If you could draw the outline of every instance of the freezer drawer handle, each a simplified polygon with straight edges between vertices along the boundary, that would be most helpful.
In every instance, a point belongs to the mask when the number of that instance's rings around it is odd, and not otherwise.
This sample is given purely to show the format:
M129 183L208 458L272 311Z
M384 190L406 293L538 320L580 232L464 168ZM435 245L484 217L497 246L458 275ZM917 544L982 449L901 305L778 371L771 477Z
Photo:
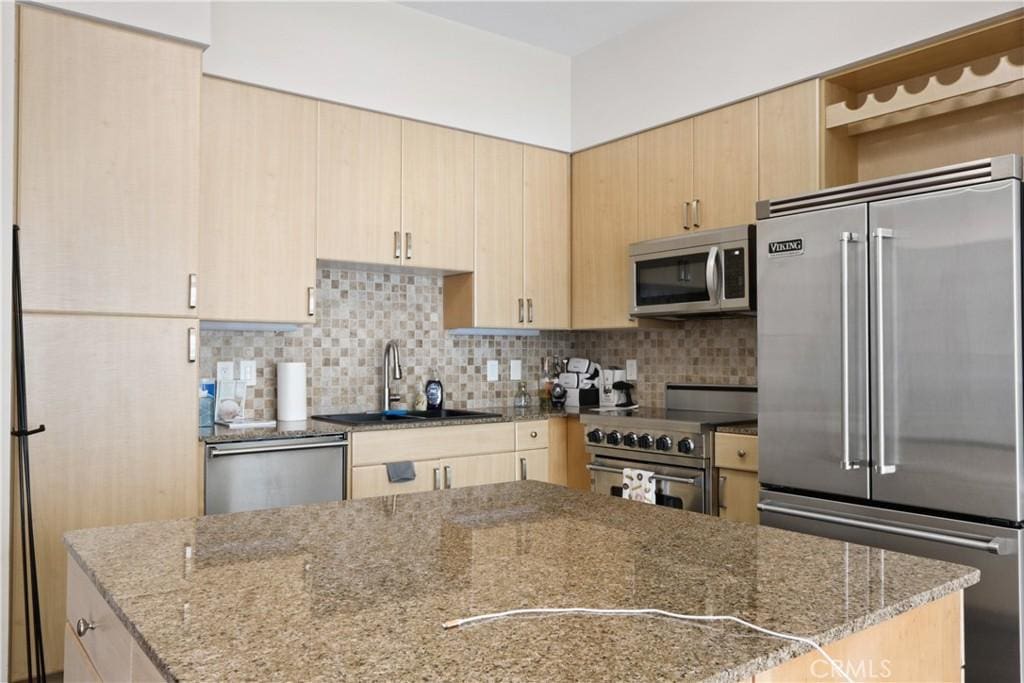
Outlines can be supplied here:
M840 236L841 256L841 284L840 288L841 302L841 420L842 455L841 466L843 470L859 469L861 463L851 460L850 430L850 360L849 337L850 330L849 319L849 243L859 241L859 234L850 232L842 232Z
M871 530L902 536L937 542L986 552L998 555L1011 555L1016 553L1015 543L1007 538L994 538L988 540L875 522L851 518L773 504L769 502L763 502L756 505L759 511L773 513L825 522L845 526Z
M655 473L654 479L663 481L679 483L691 485L698 485L700 477L689 478L668 476ZM622 475L623 469L615 468L599 465L587 464L586 468L591 471L604 472Z
M213 458L226 456L259 453L263 453L298 450L305 450L321 448L335 448L348 445L344 441L310 444L300 444L258 447L227 449L210 448L208 454L208 458Z
M876 403L878 408L876 424L878 438L876 470L880 475L893 474L896 470L895 464L886 464L885 386L885 343L883 301L884 300L883 253L884 240L893 238L893 230L884 228L876 228L872 234L876 241L875 267L876 277L876 297L875 306L876 318L875 322L877 345Z

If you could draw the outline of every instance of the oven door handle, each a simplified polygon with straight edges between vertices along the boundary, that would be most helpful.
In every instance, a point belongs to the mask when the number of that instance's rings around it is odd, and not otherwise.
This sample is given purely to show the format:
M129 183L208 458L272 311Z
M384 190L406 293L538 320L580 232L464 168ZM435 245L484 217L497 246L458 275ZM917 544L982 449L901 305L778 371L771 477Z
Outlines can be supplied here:
M701 477L676 477L654 473L653 478L657 480L692 485L698 485L700 481ZM591 471L612 473L622 475L623 469L609 467L601 465L586 464L586 468Z

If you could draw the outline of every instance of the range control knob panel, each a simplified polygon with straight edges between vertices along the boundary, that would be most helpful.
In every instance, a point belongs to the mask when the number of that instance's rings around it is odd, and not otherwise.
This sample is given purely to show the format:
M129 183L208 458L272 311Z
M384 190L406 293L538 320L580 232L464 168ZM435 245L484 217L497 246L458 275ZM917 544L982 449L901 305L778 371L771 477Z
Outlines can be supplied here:
M605 440L608 445L617 446L621 444L622 440L622 436L620 432L616 430L611 430L607 435Z
M654 438L649 434L645 433L639 437L638 442L639 447L645 449L650 449L654 447Z
M589 442L594 443L600 443L604 440L605 436L604 432L597 428L595 428L587 433L587 438Z
M658 451L671 451L673 443L672 438L666 435L662 435L657 438L655 445Z
M693 453L695 449L695 445L692 439L688 438L684 438L679 441L678 446L678 450L680 453L687 454Z
M636 448L638 443L638 436L632 432L628 432L623 438L623 445L629 448Z

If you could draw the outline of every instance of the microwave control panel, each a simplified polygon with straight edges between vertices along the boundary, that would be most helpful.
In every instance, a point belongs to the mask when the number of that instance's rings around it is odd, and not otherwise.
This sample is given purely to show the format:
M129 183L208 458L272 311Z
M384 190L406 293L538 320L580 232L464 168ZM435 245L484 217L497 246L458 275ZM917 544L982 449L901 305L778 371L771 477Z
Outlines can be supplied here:
M746 271L745 262L745 248L725 248L723 274L725 299L741 299L745 297L746 291L745 275Z

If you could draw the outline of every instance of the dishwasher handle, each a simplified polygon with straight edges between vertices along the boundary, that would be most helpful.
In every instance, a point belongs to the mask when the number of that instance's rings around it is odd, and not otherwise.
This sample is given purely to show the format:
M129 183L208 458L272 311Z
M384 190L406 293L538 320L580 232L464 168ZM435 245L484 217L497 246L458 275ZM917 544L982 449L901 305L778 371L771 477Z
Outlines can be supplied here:
M775 504L768 502L761 502L756 505L759 511L829 523L941 543L1001 555L1011 555L1016 553L1016 544L1010 539L996 537L988 539L961 535L950 533L884 523Z
M212 447L208 449L207 458L213 458L236 455L288 451L316 449L319 448L334 448L347 446L347 440L337 440L339 441L308 443L285 444L269 446L256 446L240 448L220 448Z

